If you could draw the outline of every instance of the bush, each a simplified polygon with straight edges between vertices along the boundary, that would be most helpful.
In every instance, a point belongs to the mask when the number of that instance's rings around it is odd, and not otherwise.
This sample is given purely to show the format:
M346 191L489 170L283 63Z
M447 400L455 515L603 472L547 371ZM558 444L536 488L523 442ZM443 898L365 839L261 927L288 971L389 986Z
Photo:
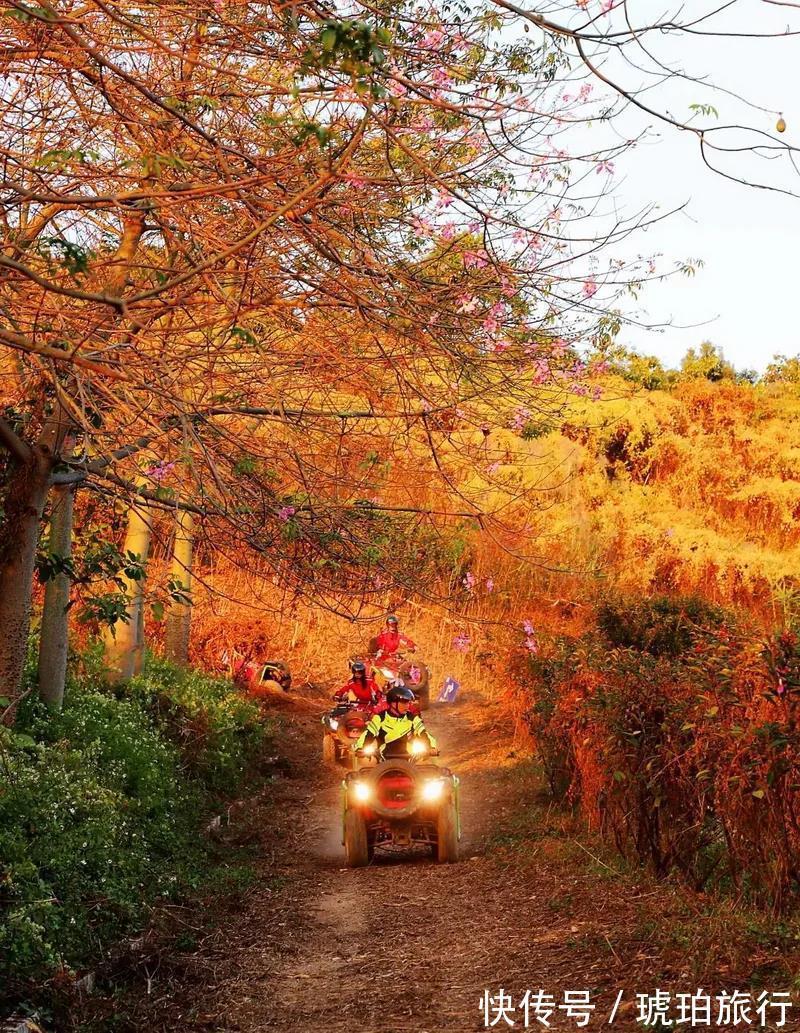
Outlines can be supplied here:
M153 902L185 892L201 880L209 860L198 830L213 803L213 793L235 791L268 733L253 706L241 700L227 684L157 663L121 698L102 687L97 664L91 656L82 660L83 677L70 683L63 712L56 714L28 700L14 729L0 729L0 984L10 996L28 981L45 978L59 967L77 968L97 958L104 947L142 924Z
M517 656L514 677L527 698L527 720L553 794L578 805L591 825L614 842L620 852L649 864L661 876L677 869L697 889L726 889L779 910L800 893L800 828L795 817L800 803L800 636L790 629L764 641L736 626L732 615L702 606L667 607L662 600L617 603L602 616L606 635L638 644L639 648L612 646L593 632L580 639L543 642L540 656ZM660 639L654 615L665 617Z
M657 656L677 657L687 652L693 645L699 635L713 633L727 622L732 622L733 618L722 610L697 597L679 597L657 596L646 599L608 601L599 608L597 618L598 626L613 647L645 651Z

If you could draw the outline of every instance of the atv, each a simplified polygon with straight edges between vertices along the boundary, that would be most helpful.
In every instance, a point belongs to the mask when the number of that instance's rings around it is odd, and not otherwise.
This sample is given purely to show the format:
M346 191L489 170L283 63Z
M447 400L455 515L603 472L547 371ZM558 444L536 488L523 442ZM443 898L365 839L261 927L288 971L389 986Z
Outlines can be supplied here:
M321 719L324 731L322 751L323 761L327 764L342 764L348 768L352 766L353 760L352 747L363 731L371 716L372 710L353 702L339 700L334 697L336 704L332 710L325 714Z
M366 746L357 756L354 770L348 773L342 783L343 823L343 841L348 867L361 867L370 863L377 847L406 848L416 844L429 844L438 863L452 863L458 860L458 842L461 836L459 802L459 779L447 768L432 763L430 757L439 755L437 751L431 751L421 739L404 739L386 746L383 758L378 759L376 743Z
M428 708L430 704L430 677L428 668L420 659L406 659L403 654L397 653L390 657L386 657L375 663L375 670L380 673L385 680L384 692L393 683L404 685L412 690L416 694L420 711Z

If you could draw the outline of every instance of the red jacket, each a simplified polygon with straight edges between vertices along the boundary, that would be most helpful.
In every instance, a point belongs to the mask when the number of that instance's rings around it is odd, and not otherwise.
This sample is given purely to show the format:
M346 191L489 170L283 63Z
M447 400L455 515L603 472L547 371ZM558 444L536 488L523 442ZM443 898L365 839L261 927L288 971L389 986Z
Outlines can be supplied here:
M347 699L351 692L359 703L374 703L382 698L382 694L374 678L370 676L364 680L353 678L340 688L335 694L336 698Z
M385 628L377 637L376 641L377 647L377 655L387 656L392 656L402 647L407 648L412 650L416 648L415 644L410 638L399 632L392 632Z

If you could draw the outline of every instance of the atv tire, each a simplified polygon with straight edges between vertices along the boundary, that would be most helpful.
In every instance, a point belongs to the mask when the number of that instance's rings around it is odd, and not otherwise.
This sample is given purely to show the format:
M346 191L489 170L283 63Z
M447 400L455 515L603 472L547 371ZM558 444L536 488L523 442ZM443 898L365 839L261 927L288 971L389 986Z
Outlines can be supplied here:
M456 806L455 801L451 798L440 809L437 820L437 839L436 852L437 862L441 864L454 863L458 860L458 838Z
M324 763L331 766L336 764L337 758L336 738L332 735L326 734L323 736L322 751L322 758Z
M359 812L353 809L348 809L345 814L344 829L344 842L347 865L352 868L368 866L370 859L370 853L365 820Z

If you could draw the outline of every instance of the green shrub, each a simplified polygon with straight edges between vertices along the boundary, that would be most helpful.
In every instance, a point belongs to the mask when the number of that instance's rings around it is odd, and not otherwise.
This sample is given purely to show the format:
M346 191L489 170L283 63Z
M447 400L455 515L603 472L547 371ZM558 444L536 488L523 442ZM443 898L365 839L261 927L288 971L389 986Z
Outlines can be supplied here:
M688 652L694 646L697 635L719 629L730 617L722 610L697 597L680 597L657 596L647 599L622 599L607 601L599 608L597 618L598 626L613 647L634 649L655 655L677 657Z
M187 891L205 878L210 859L198 830L216 804L213 796L237 790L268 733L257 709L234 692L230 684L157 662L121 695L102 686L101 666L92 653L79 660L80 678L71 678L62 713L56 714L28 698L21 709L15 729L0 728L0 983L9 999L21 988L61 967L76 968L96 960L105 946L143 924L152 903Z

